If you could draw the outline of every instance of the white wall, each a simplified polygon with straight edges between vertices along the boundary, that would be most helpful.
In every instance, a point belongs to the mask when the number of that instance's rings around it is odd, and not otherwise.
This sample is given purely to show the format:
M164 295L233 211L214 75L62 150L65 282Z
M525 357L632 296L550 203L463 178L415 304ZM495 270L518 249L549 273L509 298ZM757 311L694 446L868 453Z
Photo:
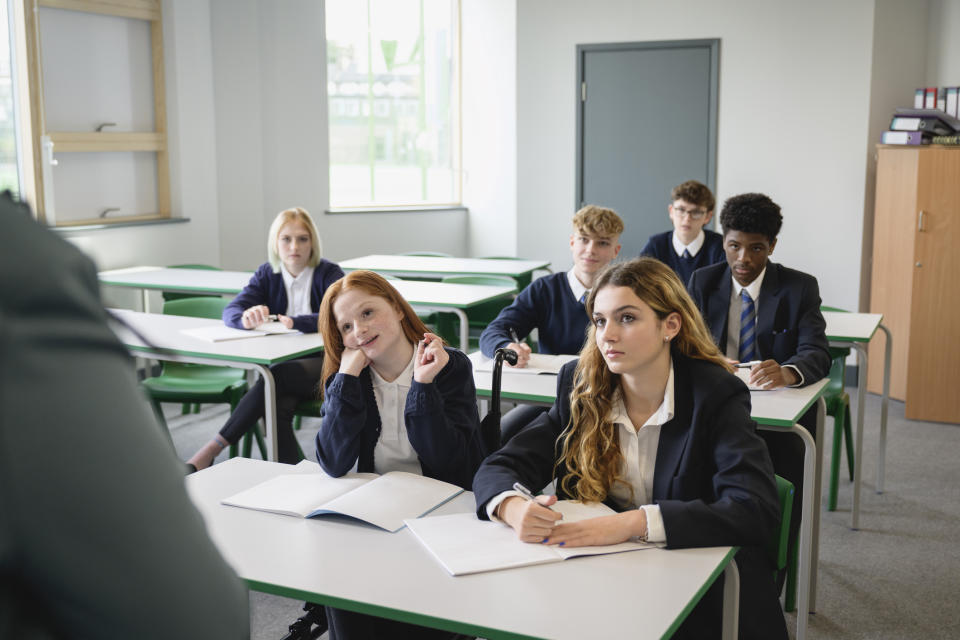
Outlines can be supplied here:
M266 259L266 232L277 211L299 205L310 211L320 229L325 257L336 261L369 253L387 253L431 249L462 255L466 252L466 212L425 212L341 214L324 215L329 202L324 3L311 0L286 0L282 3L257 0L211 0L218 167L219 214L222 266L235 269L252 269Z
M470 211L468 225L469 255L517 255L517 92L517 0L462 0L462 128L464 180L463 185L463 201Z
M568 226L574 207L576 106L570 98L575 82L575 45L588 43L720 38L718 166L718 201L744 191L764 191L783 207L785 224L773 259L818 276L824 302L850 308L857 307L860 266L860 241L864 209L865 141L867 137L874 3L866 0L839 3L825 0L797 3L774 3L756 0L661 2L653 0L597 0L588 4L572 0L524 0L518 4L518 210L519 254L551 258L556 269L569 264Z
M925 86L960 86L960 39L957 35L960 24L960 0L929 0L929 7L927 65Z

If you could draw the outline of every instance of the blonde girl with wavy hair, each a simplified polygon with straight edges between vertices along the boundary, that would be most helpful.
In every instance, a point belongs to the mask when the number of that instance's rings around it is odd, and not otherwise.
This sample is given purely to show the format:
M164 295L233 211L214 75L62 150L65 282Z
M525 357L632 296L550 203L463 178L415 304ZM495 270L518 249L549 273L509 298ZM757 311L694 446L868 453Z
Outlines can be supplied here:
M674 271L653 258L640 258L608 267L597 280L585 306L591 322L579 360L566 364L559 374L557 400L552 408L484 461L473 482L479 518L498 520L513 528L523 542L571 547L613 544L638 538L671 548L730 545L743 547L737 558L741 579L741 638L786 638L786 628L773 580L773 566L764 548L779 520L779 503L769 454L750 417L750 394L715 346L698 311ZM682 626L677 637L711 637L719 634L719 593L710 592ZM574 522L563 522L558 498L608 505L613 513ZM529 500L511 488L516 481L535 491L553 482L557 493Z

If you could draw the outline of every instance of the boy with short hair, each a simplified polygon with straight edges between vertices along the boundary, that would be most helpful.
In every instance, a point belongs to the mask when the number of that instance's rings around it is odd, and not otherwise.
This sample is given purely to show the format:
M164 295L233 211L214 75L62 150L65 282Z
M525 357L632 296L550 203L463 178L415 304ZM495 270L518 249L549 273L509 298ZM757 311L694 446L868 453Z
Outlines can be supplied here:
M535 280L521 292L510 306L502 310L495 320L486 327L480 337L480 349L485 356L493 357L497 349L505 347L516 351L519 357L516 367L524 367L530 359L531 349L523 340L534 328L538 329L538 352L548 354L578 354L583 344L589 322L584 303L597 275L618 255L621 247L619 239L624 227L623 221L613 210L593 205L587 205L578 211L572 220L573 232L569 242L574 264L569 271L552 274ZM537 406L521 405L505 415L501 423L504 443L546 408Z
M656 234L650 237L640 254L656 258L671 267L685 284L696 269L722 262L724 257L721 235L705 227L714 216L715 198L708 187L695 180L688 180L672 189L668 212L675 230Z
M828 375L831 363L817 280L813 276L769 261L782 224L781 208L764 194L748 193L729 198L724 204L720 217L726 262L699 269L690 278L688 288L719 348L733 362L752 363L749 376L750 384L768 389L812 384ZM760 431L770 451L776 473L794 483L795 491L791 536L799 529L801 517L804 446L798 437L788 433ZM798 421L816 438L816 410L814 406Z

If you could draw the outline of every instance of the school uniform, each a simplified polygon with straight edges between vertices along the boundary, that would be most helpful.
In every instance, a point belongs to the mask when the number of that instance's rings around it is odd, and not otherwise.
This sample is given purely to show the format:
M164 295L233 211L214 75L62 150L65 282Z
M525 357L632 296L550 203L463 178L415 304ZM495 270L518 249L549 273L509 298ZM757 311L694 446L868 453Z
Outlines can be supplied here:
M723 248L723 236L717 232L704 228L689 245L683 245L673 230L653 235L649 238L640 255L653 257L666 264L677 273L683 283L687 283L692 273L698 269L718 263L725 262L725 254Z
M295 277L288 273L284 267L276 274L269 263L262 264L253 275L248 284L225 308L222 317L225 324L235 328L243 328L241 317L244 310L257 305L266 305L271 313L287 315L293 320L293 328L305 333L316 333L318 329L318 310L326 289L345 275L339 266L322 258L316 267L309 267ZM295 359L270 367L276 387L276 422L279 462L296 463L300 456L292 426L293 418L299 403L318 398L317 385L321 377L323 359L322 355ZM264 382L261 377L240 401L219 433L227 442L234 444L265 415Z
M736 557L741 580L741 638L786 638L786 628L773 580L773 563L764 551L779 521L779 503L770 459L749 415L750 395L741 381L717 365L672 352L672 406L668 412L661 405L661 417L636 432L639 437L649 426L656 426L660 433L632 452L622 433L618 439L625 459L633 462L634 470L621 469L638 499L648 504L630 503L629 492L618 491L605 502L617 511L641 507L648 513L650 540L665 542L668 548L734 545L743 547ZM503 497L517 480L535 490L555 479L558 498L570 498L563 484L569 473L565 465L557 463L562 446L558 439L570 421L570 399L576 362L565 364L558 377L557 399L553 407L484 461L474 480L478 518L490 519L489 505ZM719 637L723 588L718 580L680 628L676 637ZM621 410L607 417L620 430L626 412Z
M755 332L756 360L772 359L780 364L792 367L800 376L799 387L810 384L828 376L831 363L817 280L813 276L768 261L764 272L746 290L755 301ZM717 346L730 358L738 359L740 302L737 298L741 286L733 280L729 266L723 263L695 271L688 284L688 290L699 308ZM761 435L767 443L777 473L795 485L793 518L791 524L791 535L798 531L802 516L803 463L804 449L802 442L794 434L764 430ZM816 407L811 407L799 421L816 439Z
M473 476L484 455L471 364L463 352L446 347L450 360L429 385L413 380L414 359L395 381L386 382L370 367L364 368L358 377L337 372L329 378L325 390L322 423L316 437L316 456L323 470L337 478L355 467L357 471L383 473L393 470L412 472L454 484L469 490ZM369 638L452 639L455 634L334 608L325 607L331 640L359 640Z
M485 356L493 358L496 350L514 342L511 329L521 341L534 329L538 330L538 352L548 354L578 354L583 345L589 323L585 305L586 296L589 292L571 271L553 274L537 279L522 291L511 305L502 310L495 320L486 327L480 337L480 349ZM501 439L505 443L547 408L534 405L519 405L501 418Z

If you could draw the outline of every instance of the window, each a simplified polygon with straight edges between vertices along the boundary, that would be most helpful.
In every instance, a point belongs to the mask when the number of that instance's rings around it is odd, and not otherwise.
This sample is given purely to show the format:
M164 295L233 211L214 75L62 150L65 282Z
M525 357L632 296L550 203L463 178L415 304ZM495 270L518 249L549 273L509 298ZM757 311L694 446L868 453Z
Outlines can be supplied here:
M331 207L383 207L460 204L459 57L459 8L457 0L326 0L326 13L330 151L329 172Z
M18 164L17 133L17 126L15 109L13 65L11 51L11 23L9 17L9 7L7 1L0 1L0 192L8 189L19 197L20 191L20 173Z

